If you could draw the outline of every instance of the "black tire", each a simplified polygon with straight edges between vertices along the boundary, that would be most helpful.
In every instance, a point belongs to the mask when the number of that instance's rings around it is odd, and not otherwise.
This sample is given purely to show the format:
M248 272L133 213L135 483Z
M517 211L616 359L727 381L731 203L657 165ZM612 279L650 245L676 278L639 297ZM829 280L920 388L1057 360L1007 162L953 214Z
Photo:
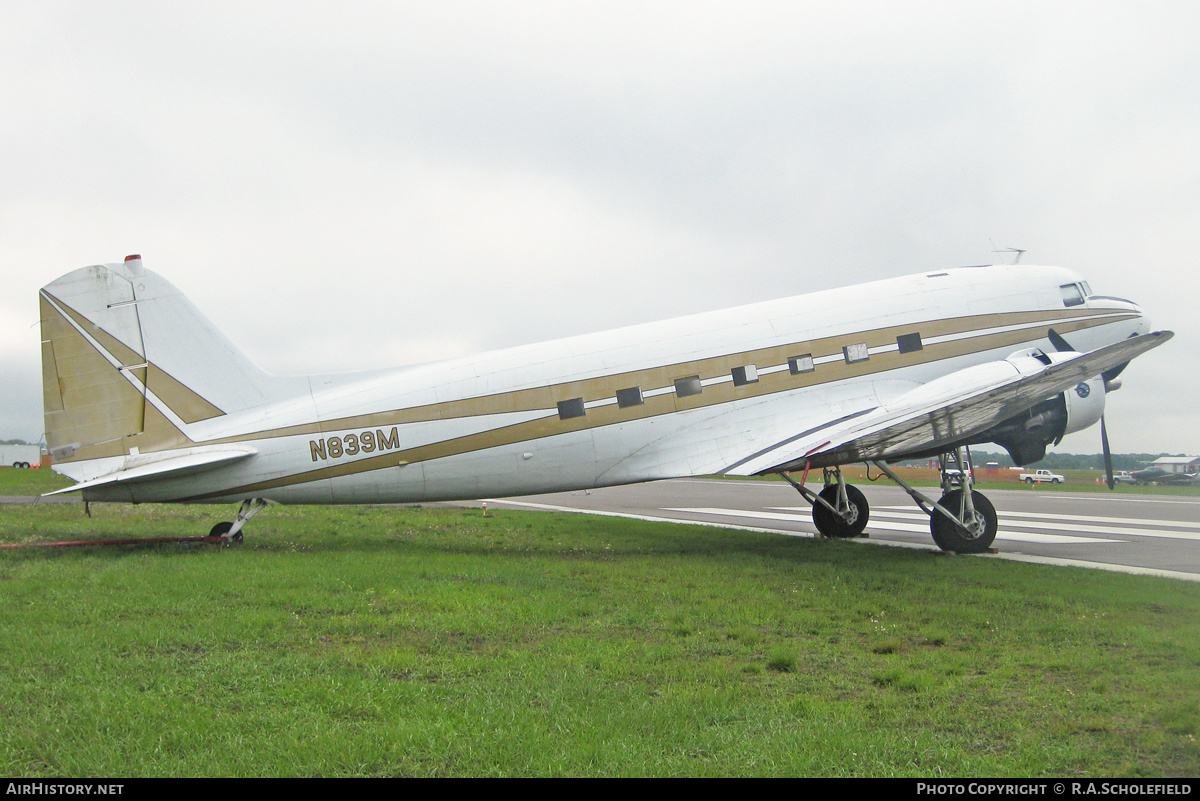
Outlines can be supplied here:
M12 463L12 467L15 468L19 468L21 467L21 463L20 461L16 461Z
M991 502L980 492L972 490L972 500L977 517L982 516L984 523L984 530L979 536L972 538L941 513L935 510L930 519L931 534L936 544L943 550L958 553L984 553L991 547L997 533L998 523L997 514ZM962 503L962 490L954 490L943 495L939 502L944 507L956 513Z
M813 505L813 522L821 536L831 538L849 538L861 536L869 520L869 505L863 493L852 485L846 485L847 498L856 511L856 516L853 522L848 524L842 518L819 503ZM838 489L836 485L829 485L819 493L819 497L836 506Z
M1056 479L1052 479L1052 484L1058 485L1057 484L1061 483L1059 479L1055 478Z
M1024 479L1025 484L1031 485L1034 483L1034 479L1032 477L1028 477Z
M232 522L224 521L213 526L209 533L208 537L223 537L234 527ZM243 536L241 530L231 538L231 542L240 544L243 540Z

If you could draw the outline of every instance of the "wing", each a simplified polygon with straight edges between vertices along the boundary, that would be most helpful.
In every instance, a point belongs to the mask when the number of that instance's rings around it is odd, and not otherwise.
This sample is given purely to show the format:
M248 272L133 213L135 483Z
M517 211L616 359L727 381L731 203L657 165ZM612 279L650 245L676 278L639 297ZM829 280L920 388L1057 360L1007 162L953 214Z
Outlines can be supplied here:
M1135 337L1082 354L1055 354L1060 359L1049 366L1032 358L1006 360L974 366L940 378L903 395L887 405L798 434L765 448L721 471L733 475L752 475L770 472L874 460L895 459L932 450L974 437L1066 390L1126 362L1172 338L1173 332L1161 331Z

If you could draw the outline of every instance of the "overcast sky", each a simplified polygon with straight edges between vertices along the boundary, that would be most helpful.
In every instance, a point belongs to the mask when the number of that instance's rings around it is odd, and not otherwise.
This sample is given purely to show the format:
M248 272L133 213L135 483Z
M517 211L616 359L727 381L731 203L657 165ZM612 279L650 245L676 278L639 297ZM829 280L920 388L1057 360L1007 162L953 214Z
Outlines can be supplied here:
M430 360L892 276L1003 259L992 246L1027 248L1023 262L1063 265L1084 273L1095 291L1134 299L1177 338L1131 364L1107 409L1113 450L1200 454L1200 324L1196 308L1200 278L1200 5L1193 2L818 3L490 2L5 2L0 8L0 335L0 438L42 436L36 290L67 271L136 254L183 291L260 366L275 373L330 372ZM1098 452L1097 426L1065 440L1060 451Z

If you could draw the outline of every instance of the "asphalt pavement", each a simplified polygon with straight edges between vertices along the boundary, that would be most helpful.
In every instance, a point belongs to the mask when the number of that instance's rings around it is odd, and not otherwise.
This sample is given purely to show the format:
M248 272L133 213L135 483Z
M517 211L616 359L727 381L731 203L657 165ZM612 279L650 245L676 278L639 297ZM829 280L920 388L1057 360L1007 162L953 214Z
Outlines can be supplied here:
M999 529L994 545L997 552L983 557L1088 567L1200 581L1200 498L1056 491L1043 485L985 492L998 511ZM601 489L486 501L500 507L586 512L655 520L726 526L798 536L816 536L809 506L792 487L782 482L715 479L682 479ZM901 489L886 481L860 485L870 504L870 519L862 542L934 549L927 517ZM925 494L937 498L937 488L921 488Z

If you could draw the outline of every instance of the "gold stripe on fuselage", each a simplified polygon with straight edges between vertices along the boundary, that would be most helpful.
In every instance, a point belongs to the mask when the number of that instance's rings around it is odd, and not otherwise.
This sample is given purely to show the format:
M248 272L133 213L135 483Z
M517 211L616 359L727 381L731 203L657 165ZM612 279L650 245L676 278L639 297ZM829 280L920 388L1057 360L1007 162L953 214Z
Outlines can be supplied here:
M1039 326L971 335L973 331L1051 323L1062 334L1137 317L1133 313L1116 310L1053 310L960 317L875 329L587 379L417 407L354 416L215 440L213 444L401 425L409 423L519 411L545 411L546 417L428 444L324 466L287 476L188 498L194 500L256 493L271 489L436 459L563 434L824 384L1002 348L1015 348L1045 337L1045 330ZM639 385L645 391L672 386L674 379L696 374L703 380L727 376L734 366L758 365L758 381L738 386L729 381L705 386L700 394L682 398L672 391L644 398L644 404L621 408L615 403L589 408L584 416L561 420L556 412L556 402L581 396L586 403L614 398L616 390ZM789 358L809 353L816 359L841 355L844 345L864 342L872 349L896 344L898 334L921 333L923 349L902 354L897 350L871 354L868 360L850 363L841 359L817 365L813 372L793 374L787 369L764 373L760 371L787 364ZM948 341L929 343L932 338L968 334Z
M996 328L1054 322L1061 334L1137 316L1120 310L1084 310L1078 311L1059 310L1001 313L950 318L888 327L809 340L579 380L400 409L363 414L246 433L212 440L204 444L226 444L251 440L325 433L512 412L555 411L557 402L581 396L585 403L614 398L617 390L637 386L646 391L672 387L674 379L697 374L702 381L728 375L734 367L754 364L761 370L785 364L789 358L810 353L816 359L841 355L843 345L864 342L872 349L895 344L898 334L919 332L926 343L923 350L904 355L917 356L933 347L927 340ZM854 368L840 378L873 373L878 359L889 354L873 354L868 361L847 365L818 365L818 373L837 366ZM708 405L701 395L678 399L671 411ZM779 389L795 389L824 381L805 381L814 374L789 375L793 382ZM738 398L753 396L756 383L740 387ZM897 366L925 363L936 359L916 358ZM1064 324L1059 321L1104 316L1104 320L1081 320ZM1022 337L1021 342L1045 337L1043 330L1038 335ZM1016 333L1033 334L1028 328ZM984 346L968 352L990 349ZM935 343L939 348L950 343Z

